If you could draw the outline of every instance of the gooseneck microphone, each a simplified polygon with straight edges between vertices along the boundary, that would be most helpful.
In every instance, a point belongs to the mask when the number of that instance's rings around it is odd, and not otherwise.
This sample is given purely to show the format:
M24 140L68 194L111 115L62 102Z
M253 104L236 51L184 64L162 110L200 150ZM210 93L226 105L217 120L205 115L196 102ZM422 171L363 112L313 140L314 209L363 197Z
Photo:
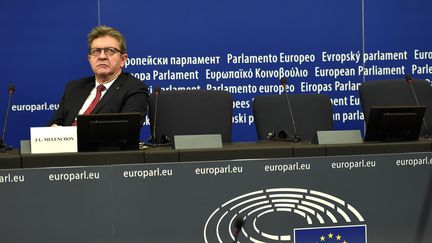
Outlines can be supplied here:
M237 243L238 241L238 237L241 230L244 224L244 220L241 218L236 218L234 222L234 239L233 243Z
M155 105L154 110L153 123L152 140L153 147L155 147L157 146L156 125L157 119L158 101L158 97L160 93L160 87L156 87L154 91L155 95Z
M153 143L153 147L156 147L157 140L156 137L156 130L157 112L157 107L158 99L160 91L160 88L158 87L157 86L154 92L155 92L155 107L153 119L153 130L152 134L153 138L152 143Z
M5 137L7 124L9 113L10 106L11 102L12 95L15 91L16 88L14 84L10 83L12 84L9 84L8 91L9 94L8 99L8 103L6 111L5 119L3 128L2 133L2 137L0 141L0 147L1 153L3 153L7 150L13 149L11 147L5 144Z
M420 106L416 93L413 87L413 80L411 75L407 74L405 77L405 81L409 84L413 95L417 106ZM426 123L425 117L423 117L423 126L425 130L425 139L428 139L429 137L429 130Z
M149 143L145 144L150 146L150 145L154 147L161 146L168 146L170 145L170 141L169 137L164 134L163 133L160 137L160 141L158 144L157 137L157 123L158 105L158 101L161 90L161 88L160 87L156 87L153 92L155 96L154 107L153 114L154 112L153 118L153 122L151 128L151 134L148 139L147 142Z
M294 117L292 110L292 108L290 100L286 89L287 79L284 77L281 78L281 83L284 89L285 96L288 107L289 108L290 116L293 126L294 139L293 140L294 143L298 143L301 139L300 138L297 134L297 129Z

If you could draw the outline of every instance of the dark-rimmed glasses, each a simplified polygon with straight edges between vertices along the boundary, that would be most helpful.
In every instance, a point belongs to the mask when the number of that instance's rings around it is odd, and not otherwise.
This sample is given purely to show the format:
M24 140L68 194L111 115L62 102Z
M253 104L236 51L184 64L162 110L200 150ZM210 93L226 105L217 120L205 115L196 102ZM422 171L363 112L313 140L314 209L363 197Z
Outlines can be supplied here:
M91 48L89 51L89 55L96 57L97 57L102 53L100 52L104 51L105 55L109 56L113 56L114 55L118 52L121 52L119 53L123 54L123 52L116 48L112 47L108 47L104 48Z

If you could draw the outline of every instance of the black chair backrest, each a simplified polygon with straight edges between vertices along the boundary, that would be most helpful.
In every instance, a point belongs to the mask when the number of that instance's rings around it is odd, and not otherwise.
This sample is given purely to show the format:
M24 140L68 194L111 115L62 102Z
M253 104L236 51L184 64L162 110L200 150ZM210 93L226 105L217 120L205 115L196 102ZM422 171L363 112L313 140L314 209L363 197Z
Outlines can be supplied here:
M223 142L231 142L232 126L232 97L231 93L224 91L202 90L174 90L172 91L162 91L158 94L157 101L157 113L155 113L156 99L155 93L151 93L149 101L149 114L151 134L153 134L153 128L155 120L154 114L156 114L156 142L159 143L163 135L168 137L172 142L174 135L187 135L210 134L221 134Z
M322 94L292 94L288 95L291 106L294 120L296 127L297 134L303 142L311 141L314 137L317 131L332 130L334 129L333 122L333 112L332 105L329 98ZM293 123L291 117L287 97L284 95L273 95L269 96L259 96L254 99L253 104L253 111L258 138L260 140L266 140L270 132L274 131L275 133L284 130L290 135L294 135Z
M382 80L368 81L360 85L359 89L360 101L362 109L365 115L365 121L367 121L369 116L369 111L372 106L417 106L415 95L417 98L419 106L426 106L426 109L424 118L426 122L426 127L428 127L428 133L432 132L432 88L430 83L425 80L412 80L411 83L413 90L411 88L410 83L403 79L397 79L395 80ZM422 127L421 136L425 135L424 124Z

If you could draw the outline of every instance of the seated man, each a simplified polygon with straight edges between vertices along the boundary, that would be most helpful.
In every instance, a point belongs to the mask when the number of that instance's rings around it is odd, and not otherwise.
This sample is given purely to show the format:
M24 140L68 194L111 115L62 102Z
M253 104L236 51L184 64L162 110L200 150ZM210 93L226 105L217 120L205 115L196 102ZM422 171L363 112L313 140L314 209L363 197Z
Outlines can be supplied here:
M148 90L146 84L131 75L122 71L128 56L126 52L126 45L124 37L120 32L113 28L105 26L97 26L88 34L88 45L89 49L88 58L91 67L94 73L94 76L84 78L68 82L60 102L59 108L54 114L49 124L51 126L67 126L76 125L76 116L84 114L109 113L114 113L137 112L141 113L141 123L144 123L147 110L148 96Z

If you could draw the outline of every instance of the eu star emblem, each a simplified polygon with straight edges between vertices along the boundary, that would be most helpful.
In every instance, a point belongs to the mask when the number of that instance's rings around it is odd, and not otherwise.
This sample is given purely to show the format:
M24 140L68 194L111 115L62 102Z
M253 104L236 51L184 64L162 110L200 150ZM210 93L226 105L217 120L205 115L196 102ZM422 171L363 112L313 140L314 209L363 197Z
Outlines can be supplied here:
M354 226L338 226L330 227L308 228L294 229L294 242L297 243L367 243L366 230L366 225L356 225Z

